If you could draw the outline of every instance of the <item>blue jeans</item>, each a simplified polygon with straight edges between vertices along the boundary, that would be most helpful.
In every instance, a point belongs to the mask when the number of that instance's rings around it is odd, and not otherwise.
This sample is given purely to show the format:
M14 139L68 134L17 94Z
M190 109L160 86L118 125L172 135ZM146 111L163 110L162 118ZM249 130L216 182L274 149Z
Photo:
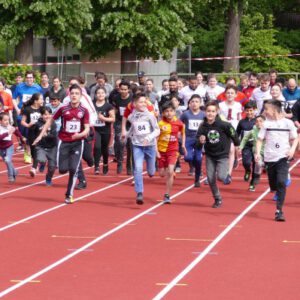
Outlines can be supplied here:
M149 176L153 176L155 173L156 151L156 147L154 146L139 146L133 145L133 155L135 164L134 167L134 171L135 189L136 193L142 193L144 189L143 186L143 164L144 158L146 161L147 171Z
M202 156L202 149L198 149L196 143L196 138L186 138L186 142L185 144L187 152L187 154L184 158L185 161L190 163L191 164L195 167L195 181L199 181L199 179L201 174Z
M14 147L12 144L9 148L5 149L0 149L0 155L3 159L7 167L8 172L8 176L9 178L13 178L16 174L16 172L13 165L12 160L12 156L14 152Z

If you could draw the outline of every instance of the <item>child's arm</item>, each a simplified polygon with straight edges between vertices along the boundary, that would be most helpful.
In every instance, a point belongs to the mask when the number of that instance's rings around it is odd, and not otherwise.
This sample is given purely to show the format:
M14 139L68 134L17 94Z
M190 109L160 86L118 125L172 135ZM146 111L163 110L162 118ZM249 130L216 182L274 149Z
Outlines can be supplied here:
M32 145L34 146L38 144L40 142L44 135L51 126L53 121L53 118L49 118L51 119L48 119L43 127L43 128L38 136L37 136Z
M108 117L104 117L100 112L98 115L99 119L103 122L104 122L114 123L115 121L115 113L114 109L113 109L109 111L109 115ZM123 123L123 120L122 121Z
M182 140L182 149L185 156L187 155L187 151L185 146L186 140L185 130L185 126L183 123L182 132L181 130Z
M257 162L259 162L261 158L261 152L263 141L262 139L258 138L256 143L256 147L255 160Z
M144 145L146 146L147 145L154 139L158 137L160 133L160 129L158 125L158 123L154 115L151 114L150 121L151 125L153 129L153 131L149 134L146 137L144 141Z
M290 140L292 141L292 145L289 151L288 150L287 156L288 160L291 160L293 157L295 153L299 140L297 137L296 139Z
M231 139L234 145L235 146L239 146L240 144L240 140L237 134L237 133L233 127L230 123L225 123L226 125L226 132L227 136Z
M248 142L249 140L253 139L253 134L252 129L248 134L244 136L240 144L239 148L242 150L243 150L245 146Z

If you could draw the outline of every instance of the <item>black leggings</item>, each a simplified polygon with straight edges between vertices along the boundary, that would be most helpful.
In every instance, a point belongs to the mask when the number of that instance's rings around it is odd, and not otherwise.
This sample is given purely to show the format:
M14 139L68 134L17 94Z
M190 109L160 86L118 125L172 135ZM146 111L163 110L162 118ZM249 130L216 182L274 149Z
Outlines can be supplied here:
M95 167L99 167L101 155L103 158L103 164L106 165L108 164L108 160L109 154L108 148L110 139L110 134L106 134L100 133L96 130L95 131L95 136L94 153Z

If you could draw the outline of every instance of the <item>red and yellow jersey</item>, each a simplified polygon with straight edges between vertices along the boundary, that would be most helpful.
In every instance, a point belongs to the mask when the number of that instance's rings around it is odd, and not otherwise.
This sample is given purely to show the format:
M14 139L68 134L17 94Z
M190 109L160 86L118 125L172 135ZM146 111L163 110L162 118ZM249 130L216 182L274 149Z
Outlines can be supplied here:
M174 116L173 120L169 121L164 118L158 123L160 130L160 134L158 138L157 145L158 151L163 152L179 151L179 144L178 140L179 134L180 133L182 137L185 133L185 131L184 124Z
M135 109L134 104L133 102L130 102L127 106L124 112L124 115L122 115L126 118L128 118L128 117L133 111ZM147 108L149 112L154 113L154 108L152 103L148 100L147 101Z

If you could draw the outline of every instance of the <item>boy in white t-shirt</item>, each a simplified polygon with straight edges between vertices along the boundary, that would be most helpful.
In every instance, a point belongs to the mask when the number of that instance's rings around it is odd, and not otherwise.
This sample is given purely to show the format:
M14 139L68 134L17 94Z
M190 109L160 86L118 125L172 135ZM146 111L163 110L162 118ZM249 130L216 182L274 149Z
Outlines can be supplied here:
M296 127L291 120L284 118L282 113L281 102L278 100L267 100L264 104L264 113L267 119L264 124L259 133L256 148L256 153L255 157L256 161L259 161L262 142L265 141L264 156L264 160L266 165L270 188L271 190L276 192L277 208L275 215L275 221L286 221L282 211L286 193L286 182L289 170L289 161L293 158L298 142Z

